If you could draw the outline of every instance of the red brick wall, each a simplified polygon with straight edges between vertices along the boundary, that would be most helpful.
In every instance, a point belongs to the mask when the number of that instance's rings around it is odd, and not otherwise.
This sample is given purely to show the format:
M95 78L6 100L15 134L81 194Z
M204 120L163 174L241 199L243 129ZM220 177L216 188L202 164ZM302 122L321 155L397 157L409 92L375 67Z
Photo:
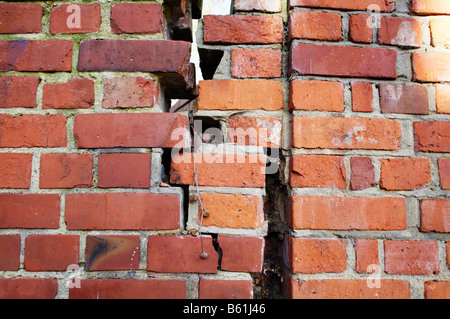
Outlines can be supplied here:
M196 2L163 0L134 3L120 1L79 3L39 2L0 2L0 298L262 298L450 298L450 71L449 6L446 0L396 0L339 1L279 0L263 1L235 0L231 15L202 15L195 31ZM190 59L197 47L203 52L197 69ZM202 77L198 70L217 67L212 77ZM211 52L224 56L215 62Z

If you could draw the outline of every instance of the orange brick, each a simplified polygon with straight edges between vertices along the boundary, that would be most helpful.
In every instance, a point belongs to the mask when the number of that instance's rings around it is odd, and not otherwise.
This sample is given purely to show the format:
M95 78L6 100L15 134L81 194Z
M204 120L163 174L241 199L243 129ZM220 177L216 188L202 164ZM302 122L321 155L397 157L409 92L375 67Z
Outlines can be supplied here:
M287 253L284 257L292 272L295 273L322 273L327 272L336 273L340 273L346 270L347 266L347 258L346 245L344 240L334 239L310 239L289 237L287 240Z
M419 21L415 19L404 18L394 17L380 17L380 26L378 30L378 43L383 44L400 46L409 47L420 47L422 43L422 36L421 25Z
M339 279L317 280L298 280L290 278L288 282L288 297L295 299L410 299L411 297L409 284L405 281L393 279L380 280L380 288L370 287L367 280Z
M442 158L438 160L439 173L441 184L442 189L450 189L450 158Z
M282 120L278 118L262 117L230 117L228 124L228 138L230 142L242 145L260 146L270 148L280 148L282 143Z
M290 39L309 39L329 41L342 41L342 30L341 15L336 13L301 11L295 11L290 14L289 29L289 35Z
M450 85L442 84L436 84L436 109L438 113L450 114Z
M202 193L200 197L202 201L204 209L209 212L209 216L203 218L203 226L213 226L225 228L247 228L251 229L262 228L264 220L263 200L261 196L254 195L224 194ZM201 210L199 206L199 218L200 218Z
M395 120L372 118L349 118L327 117L294 117L292 120L292 146L296 148L302 148L313 149L317 148L326 149L364 149L387 150L398 150L400 146L401 136L401 130L400 123Z
M371 83L363 82L351 82L352 98L352 106L353 112L373 112L373 88Z
M195 166L198 172L198 182L199 186L234 187L254 187L256 188L265 186L265 167L266 161L264 155L248 155L226 154L206 154L196 153L193 159L192 154L185 153L181 155L174 155L172 159L170 179L173 184L194 185L194 159L195 157Z
M280 50L268 49L235 49L231 51L232 69L232 78L277 78L281 77L282 71L282 54Z
M292 229L319 229L342 230L402 230L406 229L406 203L404 198L372 198L360 197L356 198L325 196L293 196L288 198L287 209L287 219Z
M450 27L450 19L432 19L430 22L431 38L431 42L434 47L442 47L448 49L450 48L450 36L448 32L448 31Z
M424 121L422 122L415 122L413 123L415 138L415 151L432 152L450 152L450 121Z
M376 272L378 266L379 268L379 261L378 240L374 239L355 239L355 251L356 257L355 270L359 273L372 273Z
M412 57L413 63L413 77L415 81L424 82L443 82L450 81L450 52L424 52L422 53L413 53Z
M307 187L336 188L345 189L347 185L346 180L346 173L343 158L344 157L323 155L293 155L291 158L291 166L290 183L291 187Z
M429 15L430 14L450 14L450 3L446 0L412 0L411 7L412 11L419 14Z
M437 242L429 241L408 241L391 240L387 241L384 241L384 250L385 272L389 274L403 274L414 275L439 274L439 248Z
M450 220L450 199L424 199L420 201L421 213L421 221L420 230L424 232L433 232L450 233L450 223L447 221Z
M430 183L431 183L431 168L429 158L392 158L390 159L381 159L380 161L381 165L380 188L391 190L412 190L421 188Z
M353 42L364 43L372 43L373 39L373 33L372 29L373 25L371 16L367 14L357 14L355 15L351 15L349 24L350 28L349 34L350 38Z
M268 80L208 80L199 82L199 93L198 108L201 110L255 110L260 109L268 111L273 111L283 109L284 105L283 96L283 91L281 82Z
M450 281L437 281L433 280L431 281L426 281L424 284L425 299L439 299L443 300L446 299L446 300L450 299Z
M291 83L290 110L303 110L318 111L341 112L344 110L344 101L343 84L339 82L317 81L293 80Z
M236 44L262 44L281 43L283 39L283 22L281 17L277 16L236 15L227 15L223 16L217 15L206 15L203 17L204 35L204 43L211 43Z

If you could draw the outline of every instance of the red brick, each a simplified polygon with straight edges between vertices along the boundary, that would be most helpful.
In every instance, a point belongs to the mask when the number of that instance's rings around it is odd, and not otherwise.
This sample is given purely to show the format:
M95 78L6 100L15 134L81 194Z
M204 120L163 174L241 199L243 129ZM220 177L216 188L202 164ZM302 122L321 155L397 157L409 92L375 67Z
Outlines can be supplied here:
M69 265L78 265L79 261L79 235L31 235L25 238L24 264L27 271L66 271Z
M340 9L351 10L364 11L371 8L373 6L384 12L389 12L394 10L395 4L395 0L352 0L344 2L340 0L290 0L290 6L298 6L318 8L327 8Z
M79 33L94 33L100 31L101 21L101 9L99 3L87 4L62 4L51 9L50 14L50 20L49 29L51 34L57 34L64 33L68 34ZM75 25L79 21L79 26ZM76 18L79 17L79 20Z
M48 228L55 229L59 228L60 210L60 196L56 194L0 194L0 228L24 228L28 229L39 228Z
M342 82L315 81L296 80L292 80L290 86L291 86L290 95L290 110L328 111L329 112L343 112L344 108L344 88Z
M350 182L350 188L353 190L360 190L369 188L375 185L376 181L375 180L375 169L371 159L368 157L352 157L350 160L351 173Z
M277 16L234 15L221 16L217 15L205 15L203 18L204 43L242 44L263 44L282 43L283 39L283 22L281 17Z
M388 190L413 190L422 188L431 182L431 168L429 158L391 158L389 159L380 159L381 166L380 183L380 188Z
M52 279L46 278L47 279L29 278L0 278L0 299L53 299L56 297L58 290L58 284L56 279Z
M412 57L413 69L413 80L420 82L441 82L450 81L450 52L424 52L422 53L413 53Z
M450 152L450 121L425 121L421 122L413 122L415 137L415 151L432 152Z
M360 197L356 198L325 196L293 196L288 198L287 209L287 219L290 226L294 229L316 229L345 230L405 230L407 225L406 212L406 203L404 198L374 198Z
M446 242L446 256L447 256L446 260L447 264L447 268L449 268L450 270L450 241L448 242Z
M175 236L167 235L169 236L149 236L148 243L147 271L153 272L174 273L217 273L218 255L213 246L211 237L197 237ZM203 251L201 246L208 255L205 260L200 257Z
M139 270L140 245L140 237L136 236L94 235L88 235L86 239L85 258L85 270L90 271L128 270Z
M186 116L172 113L141 113L137 114L125 113L117 114L109 113L107 114L81 114L75 116L74 129L74 135L78 148L96 148L135 147L159 147L166 148L177 147L182 148L189 145L189 140L188 121Z
M30 188L31 184L31 180L32 162L33 154L17 153L0 153L0 188L7 188L26 189Z
M346 173L343 158L339 156L317 155L293 155L291 159L290 186L293 187L302 187L337 188L342 189L346 189Z
M374 102L373 97L373 88L371 83L365 82L351 82L352 100L352 108L353 112L373 112L373 106Z
M20 266L20 252L21 242L20 235L0 235L0 271L15 271L19 270Z
M394 17L388 17L384 16L380 18L380 25L378 29L378 43L382 44L399 46L410 47L420 47L422 43L422 33L420 21L415 19Z
M93 186L93 172L94 166L92 154L42 154L40 161L40 188L44 189L57 188L88 188Z
M427 87L415 84L411 85L391 84L381 83L379 88L380 92L380 105L382 113L415 114L429 114L428 94Z
M151 154L113 153L109 154L100 154L98 161L98 187L106 188L117 187L146 188L150 188L151 170Z
M280 50L268 49L235 49L231 51L232 67L232 78L277 78L281 77L282 71L282 54Z
M244 145L259 146L267 148L280 148L282 143L282 120L278 118L262 117L230 117L228 123L228 138L230 142L240 145Z
M438 160L439 174L440 178L441 188L444 189L450 189L450 158L442 158Z
M446 299L450 299L450 281L437 281L433 280L431 281L426 281L424 284L424 293L425 299L439 299L443 300Z
M450 85L442 84L436 84L436 109L437 113L450 114Z
M198 110L255 110L260 109L268 111L273 111L283 109L284 105L282 83L278 81L264 80L208 80L199 82Z
M70 40L13 40L9 41L0 41L0 72L15 71L71 71L72 65L72 60L73 42Z
M67 143L66 117L62 115L44 115L32 114L17 116L13 116L5 114L0 114L0 121L0 147L65 147Z
M450 36L448 32L447 32L450 27L450 20L448 19L433 19L431 20L430 20L431 42L432 46L437 47L449 49L450 47Z
M263 197L256 195L225 194L205 193L201 193L200 196L205 211L209 212L209 216L203 216L202 225L207 227L212 226L224 228L229 228L240 229L238 228L252 229L263 228L264 218ZM199 219L200 219L202 212L199 206Z
M222 251L221 270L228 271L259 273L261 272L264 260L264 238L227 235L220 234L218 237L218 243Z
M298 280L290 278L288 296L293 299L389 299L411 299L410 286L406 281L392 279L384 279L380 280L381 288L371 288L367 280L349 279L337 279L315 280Z
M133 33L138 33L147 34L162 33L164 30L164 18L162 4L150 3L141 4L131 3L119 3L111 6L111 29L114 34Z
M205 186L228 187L252 187L256 188L265 186L265 170L266 158L262 155L215 154L209 154L195 153L195 166L198 173L198 186ZM170 180L172 184L190 185L194 185L194 166L192 154L185 153L181 155L177 154L172 157Z
M347 266L347 254L345 241L338 239L318 239L300 238L288 237L286 244L284 257L292 273L340 273L346 270Z
M373 25L372 16L365 14L356 14L350 16L349 27L349 37L351 41L359 43L373 43Z
M450 219L450 200L446 199L424 199L420 201L421 213L421 221L420 230L423 232L433 232L450 233L450 223L448 222Z
M305 39L331 41L342 41L342 28L341 15L336 13L301 11L295 11L290 14L289 29L289 39Z
M292 120L292 147L312 149L318 148L325 149L363 149L386 150L396 150L400 149L401 133L400 123L395 120L372 118L349 118L327 117L294 117Z
M37 91L40 80L38 77L22 76L2 76L0 79L0 108L35 108L37 105ZM27 94L23 94L23 92L27 92Z
M355 256L356 260L355 265L355 270L359 273L373 273L378 272L377 269L379 269L379 261L378 240L374 239L355 239Z
M81 230L86 229L97 230L172 230L180 227L180 200L179 195L171 194L131 193L88 193L84 194L68 194L66 197L66 204L65 213L67 229L72 230Z
M439 274L439 250L437 242L427 241L384 241L384 252L385 272L388 274L401 274L416 275Z
M396 67L397 54L395 50L380 48L344 46L321 45L302 43L297 43L291 46L291 72L303 75L344 76L375 78L397 78Z
M103 78L103 93L102 108L108 109L119 108L130 108L147 107L149 108L154 107L160 104L160 92L159 85L153 80L149 78L137 77L118 77L114 78Z
M2 3L0 6L0 21L3 21L0 25L0 34L15 33L40 33L42 30L42 25L43 9L41 4L33 3Z
M446 0L412 0L411 7L412 11L419 14L429 15L434 14L450 14L450 3Z
M199 299L253 299L253 284L251 280L224 280L210 279L200 278L199 283Z
M238 0L234 1L234 6L235 10L246 11L251 11L274 12L280 12L281 10L281 0Z
M180 41L158 40L106 40L94 39L80 42L78 66L78 71L102 71L135 72L139 71L146 72L151 72L172 73L177 74L184 78L189 77L189 62L191 47L190 42Z
M43 100L42 105L43 109L87 109L92 107L95 102L95 82L88 78L74 78L64 83L45 83L43 87Z
M81 288L71 288L69 291L69 298L72 299L186 299L186 290L185 281L181 280L159 280L155 279L139 280L117 279L85 279L80 281Z

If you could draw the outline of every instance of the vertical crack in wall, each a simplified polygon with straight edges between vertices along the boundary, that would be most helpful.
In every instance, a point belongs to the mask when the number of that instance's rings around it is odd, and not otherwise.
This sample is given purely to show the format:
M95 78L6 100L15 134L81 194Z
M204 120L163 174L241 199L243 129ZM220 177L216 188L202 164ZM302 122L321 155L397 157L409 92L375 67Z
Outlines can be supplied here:
M281 149L274 150L270 149L264 149L269 160L267 167L265 177L264 216L267 223L267 232L264 238L265 244L263 265L261 273L250 273L253 279L253 294L255 299L284 299L283 288L283 280L288 272L284 263L282 254L284 239L289 233L289 228L285 215L285 203L289 195L289 191L285 175L286 159ZM228 51L221 48L216 49L208 46L198 45L197 38L202 36L202 32L197 33L197 23L193 27L192 48L194 58L192 62L196 64L198 74L196 80L211 80L217 78L223 70L217 70L223 61L230 63L230 57L225 55ZM191 119L201 123L201 127L193 127L191 131L192 143L190 150L194 151L196 138L201 138L201 143L216 144L227 143L223 130L223 121L227 122L226 115L217 117L204 115L196 117L192 104L186 109L192 115ZM289 47L287 22L284 22L284 38L281 48L283 56L281 81L287 80L289 76L288 67ZM183 190L184 198L184 227L186 233L190 231L186 228L189 217L189 203L198 200L195 196L190 197L190 186L176 185ZM208 233L212 238L213 246L218 255L218 262L217 269L221 271L221 266L223 253L219 241L219 234ZM169 182L170 167L171 163L170 151L165 150L162 159L164 170L163 181ZM200 20L204 12L197 12L196 2L194 0L193 17ZM211 136L210 132L222 131L222 139L215 140L216 136ZM276 170L268 167L273 164L278 165ZM195 129L202 131L195 132Z
M284 179L284 168L287 162L281 152L275 152L280 156L277 158L273 157L269 160L273 163L278 162L278 170L274 173L266 172L266 194L264 204L264 210L265 218L268 223L268 230L265 239L265 245L263 269L262 274L254 274L254 282L258 284L255 287L255 297L259 299L279 299L283 298L283 293L282 288L285 271L285 267L283 261L282 250L284 238L289 231L285 216L285 202L288 196L288 188Z

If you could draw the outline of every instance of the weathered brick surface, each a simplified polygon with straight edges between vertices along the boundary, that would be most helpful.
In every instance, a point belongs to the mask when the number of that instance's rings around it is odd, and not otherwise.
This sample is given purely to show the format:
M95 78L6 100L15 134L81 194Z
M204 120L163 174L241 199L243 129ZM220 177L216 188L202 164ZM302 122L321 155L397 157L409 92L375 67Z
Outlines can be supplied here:
M2 76L0 79L0 108L33 108L37 106L37 91L40 80L38 77L22 76ZM27 94L22 94L23 92L27 92Z
M74 7L73 4L62 4L51 9L50 16L50 20L49 27L50 33L55 34L89 33L94 33L100 31L101 21L101 8L99 3L94 3L92 4L76 4ZM79 20L77 15L79 12Z
M179 196L172 194L128 193L90 193L85 194L69 194L66 198L66 208L65 213L67 228L74 230L78 229L121 230L162 230L177 229L180 225L180 211Z
M288 296L294 299L411 299L410 286L407 281L392 279L388 279L382 280L380 288L370 288L367 284L367 280L349 279L337 279L315 280L298 280L290 278Z
M324 229L347 230L355 229L358 230L399 230L406 229L406 207L404 198L365 198L363 197L355 198L316 196L293 196L288 199L288 204L287 211L289 224L294 229Z

